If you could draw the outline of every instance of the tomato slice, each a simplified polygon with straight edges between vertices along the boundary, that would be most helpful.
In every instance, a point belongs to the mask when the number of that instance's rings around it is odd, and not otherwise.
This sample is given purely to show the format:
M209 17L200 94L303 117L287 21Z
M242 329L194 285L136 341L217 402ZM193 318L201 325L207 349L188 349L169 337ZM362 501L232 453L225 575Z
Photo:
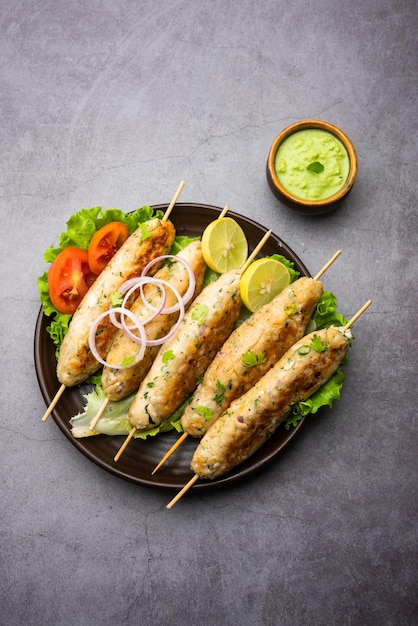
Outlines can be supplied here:
M129 229L125 224L116 221L108 224L99 229L92 238L89 245L88 254L90 269L96 274L100 273L129 236Z
M52 302L58 311L68 314L74 313L89 288L96 278L96 274L91 271L88 260L88 255L87 251L71 247L67 247L56 258L51 265L48 274L48 278L49 294Z

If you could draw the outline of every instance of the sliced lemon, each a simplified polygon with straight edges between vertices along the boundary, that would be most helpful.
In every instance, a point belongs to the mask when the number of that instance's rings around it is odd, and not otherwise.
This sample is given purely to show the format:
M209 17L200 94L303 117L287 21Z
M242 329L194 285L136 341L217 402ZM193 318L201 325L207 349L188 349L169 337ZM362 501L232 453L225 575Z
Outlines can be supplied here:
M221 274L233 269L238 269L243 266L247 258L248 252L248 243L244 232L238 223L233 219L229 217L223 217L215 220L208 225L204 231L201 239L203 257L207 265L213 270Z
M290 282L290 274L288 269L282 262L269 258L261 258L250 264L241 277L240 286L240 292L242 300L246 307L253 313L269 302L285 288Z

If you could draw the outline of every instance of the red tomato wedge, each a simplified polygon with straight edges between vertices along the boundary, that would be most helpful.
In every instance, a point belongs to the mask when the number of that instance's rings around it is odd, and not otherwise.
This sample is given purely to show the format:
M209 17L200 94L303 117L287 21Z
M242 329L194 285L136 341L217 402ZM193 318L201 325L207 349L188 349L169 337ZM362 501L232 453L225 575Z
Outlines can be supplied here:
M129 236L129 229L125 224L116 221L108 224L99 229L93 236L89 245L88 254L88 258L91 271L96 274L100 273Z
M97 277L91 270L89 264L87 251L71 247L67 247L56 258L51 265L48 274L48 280L49 292L52 303L60 312L68 314L73 314L91 285Z

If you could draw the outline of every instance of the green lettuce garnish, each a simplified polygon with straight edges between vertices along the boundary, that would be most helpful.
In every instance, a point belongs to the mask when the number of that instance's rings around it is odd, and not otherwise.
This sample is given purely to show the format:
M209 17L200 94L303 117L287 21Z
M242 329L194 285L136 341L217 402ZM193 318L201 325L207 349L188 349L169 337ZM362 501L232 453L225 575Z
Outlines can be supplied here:
M83 394L86 403L83 411L70 419L71 431L72 435L76 438L82 438L101 434L113 436L118 435L127 436L132 428L131 424L128 417L128 412L133 400L135 393L132 394L121 400L108 403L104 412L97 424L94 431L90 431L89 425L101 407L105 399L105 395L102 386L97 384L90 393ZM145 431L136 431L134 438L145 439L150 436L154 436L162 432L167 432L174 429L178 432L182 431L179 421L186 404L184 402L171 417L157 426Z
M70 246L87 250L92 237L101 227L113 221L119 221L127 225L130 235L144 222L155 217L162 218L164 213L159 210L154 212L149 206L144 206L131 213L127 213L115 208L102 210L101 207L85 208L72 215L67 222L67 230L60 235L57 247L49 246L44 255L44 259L47 263L51 263L63 249ZM128 411L134 396L129 396L121 401L109 403L94 432L90 431L89 427L91 420L95 417L105 398L101 383L101 370L89 378L88 382L95 386L91 392L84 395L86 402L84 411L70 420L73 427L73 436L78 437L84 437L102 433L112 435L127 435L132 428L128 418ZM46 329L56 347L56 358L58 359L61 345L68 328L72 315L60 313L53 305L49 297L48 274L46 270L38 279L38 287L43 313L52 320ZM178 421L186 405L181 405L173 415L158 426L146 431L139 431L135 434L136 438L145 438L174 428L181 431ZM175 255L190 243L198 238L192 238L185 236L176 236L170 254ZM116 293L112 295L113 306L120 302L120 294ZM126 361L132 360L131 356Z
M332 407L334 401L340 399L340 394L343 383L345 379L345 375L341 369L338 369L326 383L306 401L301 401L294 406L291 414L287 419L285 423L286 430L289 430L291 427L295 427L302 418L309 414L315 414L321 407L325 406Z
M131 213L125 213L119 209L113 208L103 210L100 206L88 209L84 208L72 215L66 223L68 229L60 235L59 240L58 247L50 246L46 251L44 255L44 259L47 263L51 263L61 251L67 247L75 247L87 250L90 242L94 234L101 228L110 222L117 221L124 223L128 227L130 235L134 232L140 224L149 220L156 216L160 218L164 215L162 211L154 212L152 208L148 206L144 206Z

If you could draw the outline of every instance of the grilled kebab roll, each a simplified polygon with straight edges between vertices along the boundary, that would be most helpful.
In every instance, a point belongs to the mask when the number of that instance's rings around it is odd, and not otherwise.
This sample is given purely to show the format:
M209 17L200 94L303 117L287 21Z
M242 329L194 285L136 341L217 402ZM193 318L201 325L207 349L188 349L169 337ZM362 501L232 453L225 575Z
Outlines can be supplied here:
M151 366L160 346L147 346L143 359L133 366L122 369L105 366L102 375L102 384L105 396L114 402L124 398L138 389L141 382ZM182 297L187 292L189 285L188 271L183 263L172 258L168 264L164 266L153 276L157 279L166 281L176 289ZM196 283L193 298L201 292L206 265L203 258L200 241L193 241L176 255L185 260L194 274ZM120 364L128 357L135 357L140 349L139 345L122 330L118 330L106 358L108 363ZM166 336L178 318L178 312L159 315L146 325L148 339L155 340ZM147 320L150 315L150 309L145 305L142 296L138 296L130 309L139 320ZM154 299L158 303L161 296L160 289L155 285L149 284L144 286L144 296L150 302ZM176 297L171 289L167 288L165 307L170 307L176 303ZM190 306L191 299L186 307Z
M95 359L90 350L88 337L91 326L98 316L110 307L111 295L128 279L139 276L149 261L168 252L175 238L175 228L171 222L155 218L140 225L138 229L127 239L92 285L74 314L61 347L57 368L58 381L67 386L73 386L82 382L101 367L100 363ZM96 344L99 352L102 356L106 355L116 330L107 317L99 326L96 337ZM155 267L154 272L159 268Z
M195 388L198 381L223 343L230 334L238 318L241 306L240 289L240 280L241 274L239 270L230 270L204 288L194 301L186 313L180 326L175 335L162 345L150 369L141 384L129 411L129 418L132 426L142 430L151 428L170 416Z
M323 330L315 331L305 336L288 350L282 358L249 391L233 402L202 438L192 458L191 467L197 476L204 479L214 479L228 472L256 452L267 439L274 433L278 426L289 414L296 403L307 399L323 385L338 368L346 353L350 342L351 332L333 327Z
M311 278L302 277L287 287L269 303L265 305L235 329L223 345L206 371L202 381L197 388L191 402L186 408L181 418L181 424L184 431L195 437L202 437L208 429L236 398L240 396L253 386L295 342L303 336L316 305L322 294L322 283Z

